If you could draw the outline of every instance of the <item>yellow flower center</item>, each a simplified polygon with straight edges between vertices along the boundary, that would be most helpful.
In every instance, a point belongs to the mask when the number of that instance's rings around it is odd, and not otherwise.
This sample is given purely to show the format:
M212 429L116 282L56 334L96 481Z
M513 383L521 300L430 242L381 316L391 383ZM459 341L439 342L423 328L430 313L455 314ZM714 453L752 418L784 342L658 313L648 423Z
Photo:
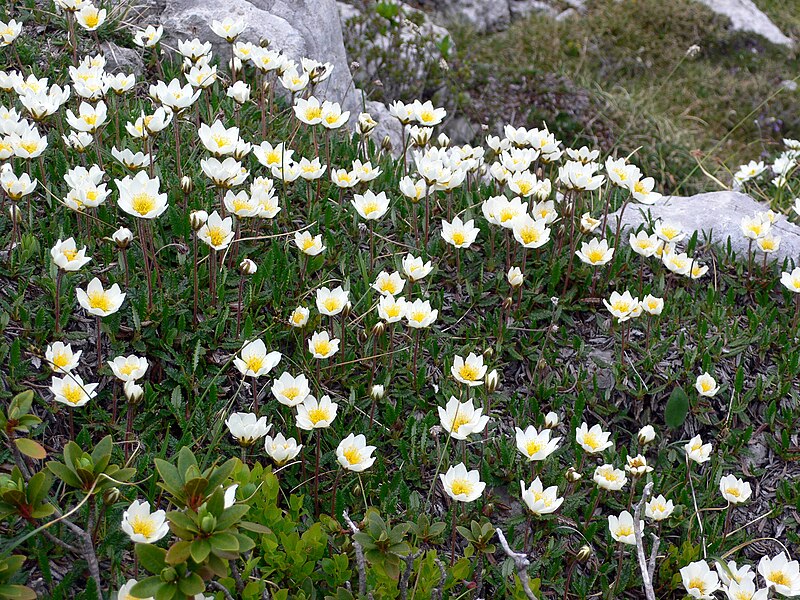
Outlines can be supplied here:
M423 322L427 316L427 313L426 313L422 311L413 311L409 316L411 320L416 322L419 323Z
M234 212L245 211L252 209L252 204L247 200L237 197L233 202Z
M513 209L509 207L507 207L500 210L500 221L503 223L512 219L518 215L518 211Z
M378 211L379 207L377 203L373 201L368 201L362 208L364 215L368 216L373 213Z
M134 196L131 201L131 206L134 211L142 216L144 216L154 210L155 206L155 199L150 195L145 193L141 193Z
M63 251L62 249L62 254L68 261L72 261L75 260L76 256L78 255L78 251L76 250L64 249Z
M602 473L602 477L608 481L613 482L614 482L619 480L619 476L616 472L612 470L609 470Z
M741 496L741 491L736 487L728 487L726 490L727 494L735 497L738 498Z
M62 388L62 396L70 403L75 405L81 400L83 396L81 388L75 385L65 384Z
M25 142L21 142L20 147L24 149L28 153L30 154L34 152L38 149L38 143L34 141L29 141Z
M537 439L534 439L529 441L526 445L526 453L530 456L534 455L542 450L545 445Z
M459 245L463 245L466 239L464 233L459 231L457 231L452 233L452 240L454 244Z
M110 299L105 291L96 291L88 294L89 306L94 309L99 309L105 312L111 310L112 304Z
M329 413L327 409L321 408L316 408L308 411L308 416L310 421L315 425L321 422L329 419Z
M634 185L634 192L639 193L647 193L647 191L644 186L644 184L640 181L635 184Z
M429 110L424 110L426 111L421 112L419 116L420 121L427 123L435 120L435 116L433 112Z
M340 301L334 297L328 297L323 301L323 305L327 311L332 312L339 309L341 305Z
M389 293L393 295L397 293L400 289L391 278L388 278L378 282L378 286L381 291Z
M316 354L324 356L328 354L331 350L331 345L329 341L324 340L320 340L314 343L314 348Z
M531 190L533 186L529 181L525 180L520 180L516 182L520 193L523 195L527 195Z
M119 369L122 374L128 376L132 373L138 368L137 364L131 362L127 362Z
M473 381L477 379L478 375L478 369L471 364L465 363L459 370L459 375L464 379L468 381Z
M400 306L396 303L386 306L385 312L388 317L392 318L396 317L400 315Z
M676 228L670 227L665 227L661 229L661 234L669 240L671 240L675 237L680 233Z
M288 399L292 401L300 394L299 388L295 387L290 387L283 390L282 394Z
M466 479L455 479L451 485L451 490L454 495L460 495L462 494L467 495L471 494L474 488L474 484L470 481Z
M315 120L321 118L322 114L321 107L310 107L306 109L305 116L307 121Z
M599 262L603 260L605 256L605 252L599 248L592 248L586 255L590 262L594 264Z
M218 148L222 148L226 146L230 143L228 138L224 136L220 135L216 135L212 137L212 141L216 144Z
M264 361L264 357L258 356L252 356L247 358L245 362L249 371L256 373L262 368Z
M362 459L360 451L356 447L352 446L347 448L342 452L344 456L351 465L360 463Z
M620 525L616 530L617 536L622 537L628 536L634 533L632 526L624 525Z
M94 125L97 121L97 115L95 114L86 114L82 116L83 121L89 125Z
M541 236L540 231L535 228L531 227L526 227L520 230L520 236L525 244L533 243L538 241Z
M208 235L211 242L213 246L220 246L224 243L226 236L226 232L220 227L210 227L208 230Z
M465 415L460 412L456 414L451 427L452 431L457 432L460 427L469 423L470 419Z
M300 312L299 311L295 311L292 316L292 322L296 324L300 324L303 320L304 319L304 315Z
M340 115L336 114L329 114L326 118L326 122L329 124L334 124L339 119Z
M142 535L148 538L154 535L156 531L156 527L154 522L151 518L136 516L129 521L129 523L134 533Z
M69 362L69 358L70 358L67 354L62 352L57 354L52 358L52 362L54 366L60 369L66 366Z
M343 173L338 176L339 180L346 183L350 183L352 180L351 176L347 173Z
M94 27L98 25L99 19L99 15L96 13L92 13L85 17L85 21L87 26L90 27Z
M593 450L597 449L600 445L599 441L594 433L587 433L584 438L584 444Z
M630 303L624 300L617 300L612 304L612 308L617 312L622 313L626 313L631 310Z
M789 579L783 571L772 571L769 575L768 580L776 585L788 586L790 582Z
M695 578L690 580L688 587L688 589L697 589L701 595L705 595L705 582L699 578Z
M712 387L711 383L707 380L702 380L700 386L701 384L701 388L704 392L708 392Z

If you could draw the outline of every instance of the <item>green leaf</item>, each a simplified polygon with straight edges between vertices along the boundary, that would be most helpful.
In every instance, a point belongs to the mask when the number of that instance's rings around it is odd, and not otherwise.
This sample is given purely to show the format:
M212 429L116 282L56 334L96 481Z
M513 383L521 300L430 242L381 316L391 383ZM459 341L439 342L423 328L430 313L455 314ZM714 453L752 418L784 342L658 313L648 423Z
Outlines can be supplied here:
M151 544L137 543L135 547L135 551L141 565L150 572L154 574L158 574L166 567L166 551L158 547Z
M76 474L60 462L54 461L47 462L47 468L57 477L70 487L77 488L82 488L82 483Z
M688 414L689 408L689 399L687 395L680 386L676 386L673 390L666 404L664 416L665 422L670 428L678 428L682 426Z
M189 559L191 542L183 540L180 540L171 546L166 555L166 562L172 565L184 563Z
M204 562L208 556L211 550L211 545L206 539L198 539L191 543L190 552L192 560L199 564Z
M131 590L132 595L143 598L153 597L163 584L159 576L152 576L136 583Z
M205 590L205 585L202 578L196 573L191 573L189 576L180 580L178 586L180 591L190 597L198 594L202 594Z
M25 438L15 438L14 442L18 450L23 454L37 460L42 460L47 457L47 452L40 444L33 440Z

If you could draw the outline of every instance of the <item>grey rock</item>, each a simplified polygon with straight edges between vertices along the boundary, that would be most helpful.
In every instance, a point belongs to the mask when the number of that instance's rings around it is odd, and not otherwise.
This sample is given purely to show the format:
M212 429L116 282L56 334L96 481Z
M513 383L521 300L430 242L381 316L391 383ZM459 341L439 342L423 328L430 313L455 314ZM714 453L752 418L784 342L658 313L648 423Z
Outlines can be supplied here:
M111 73L119 73L141 75L144 70L144 65L141 53L137 50L129 48L123 48L112 42L108 41L102 43L100 47L103 55L106 59L106 65L105 70Z
M346 110L357 110L357 104L351 83L352 79L347 61L335 0L214 0L167 0L165 9L161 17L167 42L195 37L212 42L215 55L224 65L231 55L229 45L210 30L212 20L221 20L226 17L243 18L247 26L240 39L258 44L263 40L268 40L271 47L281 50L288 56L298 62L304 57L332 63L334 67L332 74L318 94L323 98L341 103Z
M659 218L679 226L690 235L697 230L700 241L704 241L706 235L715 244L726 245L729 238L732 251L742 260L746 259L749 245L740 228L741 219L769 209L769 205L757 201L745 194L736 192L723 191L699 194L687 197L667 196L663 197L653 205L630 204L625 210L622 220L623 228L636 228L645 223L653 222ZM780 248L772 256L780 264L787 258L790 264L800 262L800 227L790 222L784 216L779 216L772 228L772 232L781 238ZM619 211L609 215L609 223L611 227L616 227Z
M391 146L391 152L395 157L401 154L403 145L402 140L402 128L398 120L390 114L388 109L383 103L375 101L366 101L366 110L378 124L374 130L371 137L377 145L380 145L383 139L388 136Z
M755 33L775 44L792 47L794 43L792 39L787 36L756 6L752 0L697 0L713 11L730 19L733 30Z
M554 17L556 21L562 21L566 19L574 17L578 14L576 10L572 8L567 8Z
M477 31L486 32L504 30L509 26L511 18L508 0L435 0L432 4L436 11L448 20L464 22L474 27Z
M541 0L508 0L509 10L512 21L526 17L534 12L541 13L554 18L559 14L559 11L548 3Z

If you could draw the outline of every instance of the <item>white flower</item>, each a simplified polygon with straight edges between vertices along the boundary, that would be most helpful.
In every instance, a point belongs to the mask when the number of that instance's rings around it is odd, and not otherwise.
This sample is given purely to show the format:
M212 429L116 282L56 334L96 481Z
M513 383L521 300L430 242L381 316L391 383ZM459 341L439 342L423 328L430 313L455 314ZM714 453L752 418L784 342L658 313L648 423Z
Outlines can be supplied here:
M783 551L782 552L772 558L765 556L761 558L758 564L758 571L763 577L768 588L774 589L778 593L789 597L800 595L800 566L796 560L790 560Z
M285 438L282 433L278 433L274 438L270 436L265 436L265 450L272 460L279 466L280 466L295 458L300 452L303 446L298 444L294 438Z
M310 389L308 379L302 374L295 377L284 371L278 379L274 380L271 389L273 395L279 403L291 407L296 406L305 400L310 394Z
M486 484L480 480L480 476L477 470L468 471L463 462L457 465L451 466L445 474L440 474L440 479L445 491L453 500L461 502L471 502L480 497L485 488Z
M75 351L74 353L70 344L64 344L61 340L47 346L45 354L45 359L54 371L65 373L72 371L78 365L82 350Z
M107 290L104 289L99 279L95 277L90 282L85 290L78 288L76 294L79 303L89 314L100 317L106 317L118 311L127 295L121 292L119 285L114 284Z
M551 438L552 430L548 428L538 432L534 426L530 425L524 430L515 426L517 449L530 461L540 461L544 460L554 452L558 447L558 442L563 438L559 437Z
M614 248L609 247L608 243L605 239L601 240L593 238L588 242L583 242L580 250L575 252L582 262L594 266L601 266L607 264L613 258Z
M143 377L149 365L148 360L144 357L139 357L135 355L130 355L126 357L122 356L117 357L112 361L107 361L115 376L123 382L131 381L135 381Z
M69 125L72 129L81 132L94 133L106 121L107 115L107 108L105 103L100 100L95 107L83 101L79 107L79 111L77 117L69 108L66 112L66 118Z
M438 309L432 309L429 301L424 301L420 299L416 299L411 303L406 306L405 316L409 326L416 329L429 327L438 317Z
M468 248L476 239L479 232L478 228L474 226L474 220L470 220L465 223L458 217L454 217L453 222L448 222L442 219L442 228L441 237L448 243L457 248Z
M95 383L84 383L80 376L68 373L62 378L53 375L51 386L49 388L54 395L54 400L67 405L73 408L82 407L90 400L96 397L96 389L99 384Z
M483 357L470 352L465 361L463 357L456 355L451 369L451 373L456 380L471 387L482 385L487 366L483 364Z
M351 433L344 439L339 444L336 450L337 459L340 465L348 470L356 472L361 472L369 468L374 462L376 458L371 455L377 447L366 445L366 439L363 434L355 435Z
M255 443L259 439L265 436L272 427L266 423L266 417L258 417L253 413L246 413L236 412L231 414L225 422L232 436L237 439L238 443L244 446L249 446Z
M645 231L641 231L636 234L631 233L629 239L629 243L633 251L646 258L654 255L659 247L659 237L655 234L648 235Z
M489 416L482 416L482 409L474 407L472 398L463 403L459 402L456 398L451 396L445 407L438 407L438 413L442 427L455 439L460 440L464 440L473 433L479 433L484 430L489 420Z
M121 587L115 596L116 600L138 600L138 597L131 596L130 590L139 582L135 579L128 579L126 583ZM154 600L154 597L149 597L142 600Z
M402 268L407 277L412 281L417 281L426 277L431 271L433 267L431 261L424 262L422 258L415 257L409 253L402 260Z
M243 18L235 19L229 16L220 21L216 20L212 20L211 26L211 30L218 36L225 39L228 43L233 43L238 36L244 31L246 24Z
M669 517L674 512L674 505L672 500L667 500L662 494L648 501L645 506L645 513L647 517L655 521L660 521Z
M236 147L239 137L239 128L236 127L226 128L222 122L217 120L210 126L202 122L198 131L198 135L202 143L208 151L217 156L222 156L232 154Z
M231 216L222 219L216 210L210 214L207 220L197 232L197 237L210 247L217 251L224 250L230 243L233 240L234 234Z
M715 568L723 585L729 586L733 583L754 582L756 577L756 573L752 571L751 565L746 564L738 568L735 561L731 560L724 565L719 562L715 562Z
M327 248L322 244L322 235L312 236L308 230L300 232L295 232L295 236L294 240L297 247L304 253L310 256L316 256L322 252Z
M511 267L507 274L507 280L509 284L513 287L518 287L523 284L524 280L524 276L522 272L519 267Z
M715 593L719 588L719 578L716 572L711 570L706 561L696 561L680 569L680 573L684 587L689 595L694 598L703 599L712 599Z
M87 247L77 250L75 239L71 237L63 241L59 238L50 252L52 259L55 265L64 271L76 271L89 262L92 258L85 256Z
M394 323L399 321L405 316L408 303L403 296L396 298L390 295L382 295L378 303L378 313L380 318L388 323Z
M321 332L315 332L308 341L309 350L316 359L327 359L338 351L340 340L336 338L331 338L326 330Z
M310 312L308 308L302 306L298 306L291 314L289 318L289 323L292 327L299 328L305 326L309 319Z
M752 579L746 579L742 582L732 581L725 590L728 600L768 600L769 594L769 588L764 588L757 590L754 578ZM717 571L719 572L721 577L721 571Z
M166 522L164 510L158 510L152 513L148 501L140 502L135 499L123 514L121 527L134 543L144 543L151 544L156 542L168 534L170 528Z
M515 240L525 248L538 248L549 242L551 231L546 225L546 221L540 219L536 220L526 213L519 215L512 220L512 229Z
M617 491L623 488L627 482L627 478L624 471L620 469L616 469L612 464L604 464L596 468L594 472L593 479L598 486L609 491Z
M790 291L796 293L800 293L800 267L798 267L789 272L782 272L780 282L782 284Z
M392 272L391 274L385 271L381 271L371 287L383 295L395 295L404 290L405 282L398 272Z
M634 522L633 517L630 512L626 510L621 513L618 517L614 515L609 515L608 520L610 533L613 539L624 544L632 545L636 544L634 528ZM640 521L640 530L644 529L644 521Z
M698 434L688 442L684 447L686 453L688 458L699 464L706 462L710 459L710 455L712 450L712 443L704 444L701 438Z
M654 316L659 315L663 312L664 304L664 299L648 294L640 301L640 305L643 311Z
M719 485L722 496L731 504L738 504L746 502L752 496L752 490L749 483L737 478L732 474L721 477Z
M538 515L549 514L555 512L563 502L563 498L558 496L558 486L552 486L545 489L537 476L527 489L524 481L520 481L521 495L523 501L532 513Z
M265 344L262 340L258 339L257 340L245 342L240 352L240 356L235 358L233 362L236 367L242 375L256 378L266 374L280 362L282 356L280 352L274 351L268 353Z
M576 429L576 441L588 454L598 454L613 446L613 441L609 440L611 434L608 432L604 432L599 424L597 424L589 428L587 423L583 422L580 427Z
M640 445L645 445L651 443L655 438L656 432L653 426L648 424L644 426L639 430L638 434L638 438Z
M635 310L640 308L638 298L633 298L628 290L621 294L614 290L608 300L603 299L604 304L613 317L616 317L620 323L628 320L632 317Z
M698 376L695 383L695 388L701 396L710 397L715 396L719 389L719 386L713 377L707 372L705 372Z
M338 404L332 402L329 396L325 395L320 398L318 402L314 396L308 395L302 403L297 406L297 426L301 429L306 430L310 430L328 427L336 417Z
M646 459L643 455L640 454L635 456L628 455L626 459L625 471L634 476L638 477L653 471L653 468L648 465Z
M338 315L348 304L349 293L340 286L332 290L326 287L319 288L316 293L316 305L319 312L324 315L331 316Z
M674 224L665 222L660 219L654 224L654 232L657 237L665 242L673 244L681 241L687 235L680 228L680 227Z
M166 193L159 193L160 181L158 177L150 179L145 171L140 171L132 178L128 176L121 180L114 180L119 190L118 206L125 212L138 218L151 219L156 218L165 212L168 206Z

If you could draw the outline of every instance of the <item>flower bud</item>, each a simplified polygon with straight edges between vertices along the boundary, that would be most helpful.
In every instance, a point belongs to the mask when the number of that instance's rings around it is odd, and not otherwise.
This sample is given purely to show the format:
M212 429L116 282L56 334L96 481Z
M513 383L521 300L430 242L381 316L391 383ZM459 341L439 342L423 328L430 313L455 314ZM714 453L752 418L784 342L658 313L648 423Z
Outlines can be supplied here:
M116 487L110 487L105 490L102 495L103 502L108 506L110 506L118 502L121 495L119 489Z
M385 391L384 385L376 384L371 387L371 396L373 400L380 400L384 397Z
M379 321L372 327L372 335L375 337L380 337L384 334L385 330L385 325L383 321Z
M112 239L115 243L119 249L123 250L127 248L133 239L133 235L131 231L125 227L121 227L112 234Z
M161 580L166 583L171 583L177 580L178 576L176 570L172 567L167 567L162 570L160 574Z
M582 478L582 474L576 470L572 467L570 467L565 474L567 481L574 483L578 481Z
M245 259L240 262L239 267L240 271L243 275L250 276L256 273L258 268L255 262L249 259Z
M193 211L190 215L190 223L193 230L197 231L203 227L209 216L207 212L203 210L199 210L197 211Z
M555 428L559 423L559 418L557 413L551 411L546 414L545 419L545 427L549 429Z
M506 310L510 309L513 305L514 301L512 297L508 297L503 301L502 305L505 310Z
M391 151L392 147L391 139L390 136L386 135L381 142L381 147L384 151L389 152Z
M18 223L22 222L22 213L20 209L14 204L10 204L8 208L8 213L10 218L14 221Z
M181 189L185 194L189 194L193 191L194 187L193 180L187 176L183 176L181 180Z
M638 436L639 444L643 446L648 444L652 442L655 438L656 432L652 425L646 425L639 430Z
M494 355L494 351L493 347L489 346L483 351L482 355L484 359L489 359Z
M123 389L125 395L129 402L133 403L137 403L142 399L144 395L144 391L143 387L139 385L133 380L128 380L130 381L125 382Z
M202 517L200 526L201 530L205 533L209 533L213 531L217 524L217 519L212 515L208 514Z
M450 138L444 133L440 133L437 139L437 142L440 148L446 148L449 146L450 142Z
M499 382L498 370L494 369L487 373L485 379L486 390L488 394L494 393L498 386Z
M591 557L592 553L591 547L587 545L583 545L579 550L576 555L576 559L580 562L585 562Z
M524 282L524 276L519 267L511 267L507 274L507 279L509 284L514 288L519 287Z

